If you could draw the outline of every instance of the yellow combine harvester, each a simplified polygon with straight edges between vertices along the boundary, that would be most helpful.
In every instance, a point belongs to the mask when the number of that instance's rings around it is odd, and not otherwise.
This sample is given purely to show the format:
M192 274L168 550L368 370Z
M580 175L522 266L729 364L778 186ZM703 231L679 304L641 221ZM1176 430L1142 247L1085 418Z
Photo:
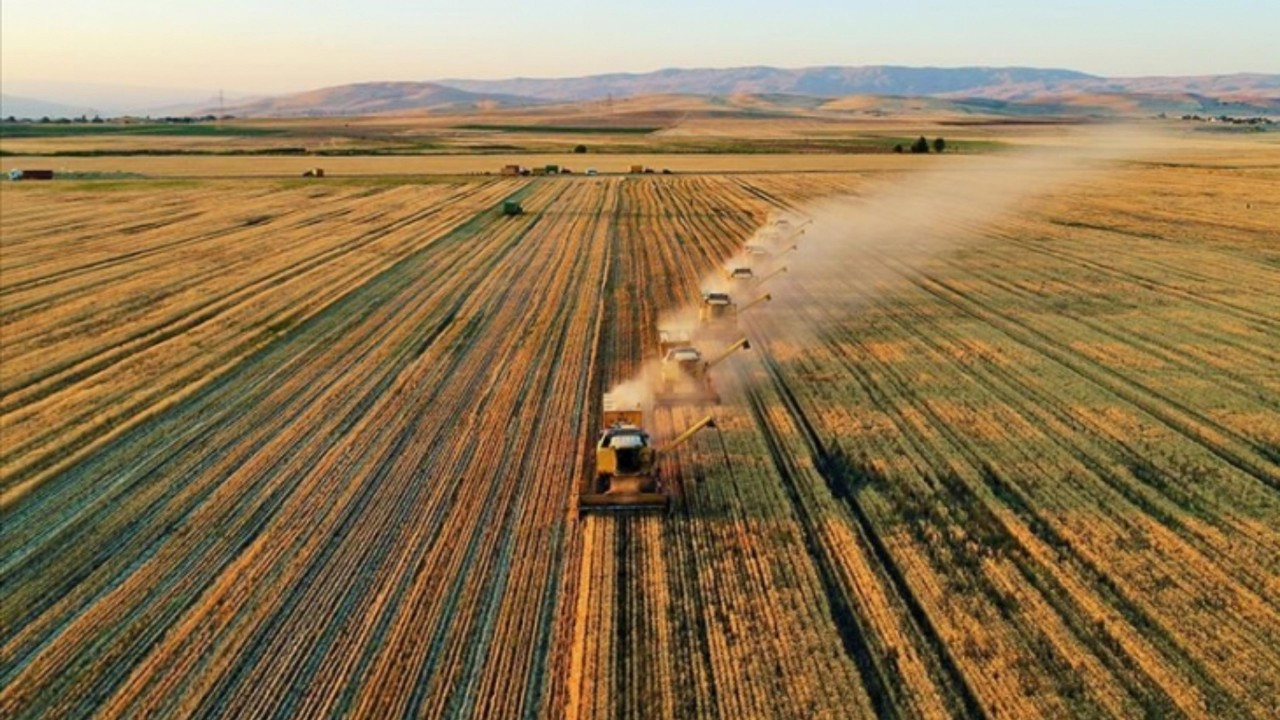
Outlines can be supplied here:
M746 337L742 337L713 359L705 360L699 350L691 345L671 348L664 355L662 361L660 387L655 394L655 403L660 406L706 403L718 404L721 398L714 388L710 374L710 369L722 362L739 349L750 349L750 343Z
M737 326L737 307L728 293L713 292L704 293L702 303L699 308L698 320L700 329L707 331L714 331L723 329L736 330Z
M698 317L700 333L705 336L718 337L731 336L737 333L737 315L761 303L772 300L771 294L762 295L739 309L728 293L712 292L704 294Z
M689 346L693 344L693 338L691 332L684 330L665 330L659 329L658 352L659 357L665 357L668 352L674 349Z
M652 448L649 434L643 429L643 411L639 404L624 404L607 394L604 398L602 421L603 428L596 449L596 466L593 474L585 478L579 494L579 515L597 511L661 510L668 508L670 499L661 482L659 464L660 453L670 452L704 428L715 427L713 416L705 417L662 448Z

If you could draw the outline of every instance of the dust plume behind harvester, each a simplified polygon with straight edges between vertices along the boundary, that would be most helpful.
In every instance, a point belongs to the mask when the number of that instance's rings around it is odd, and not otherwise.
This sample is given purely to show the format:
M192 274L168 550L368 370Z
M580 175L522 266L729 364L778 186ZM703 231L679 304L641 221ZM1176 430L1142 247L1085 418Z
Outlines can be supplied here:
M622 399L612 394L605 394L602 405L602 429L596 446L594 471L583 480L578 499L579 515L595 512L663 510L669 508L670 496L662 481L659 463L662 454L671 452L703 429L715 427L714 417L707 415L661 448L653 446L650 434L645 429L645 412L641 403Z

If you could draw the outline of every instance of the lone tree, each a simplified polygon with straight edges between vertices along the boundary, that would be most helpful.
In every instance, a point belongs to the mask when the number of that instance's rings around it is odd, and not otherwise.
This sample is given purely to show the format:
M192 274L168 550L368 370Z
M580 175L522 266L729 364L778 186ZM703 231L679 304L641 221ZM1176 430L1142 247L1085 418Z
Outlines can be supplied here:
M935 152L941 153L945 150L946 146L946 141L941 137L937 137L933 142L933 147Z
M902 144L894 144L893 149L892 149L894 153L901 154L904 152L904 148Z
M587 147L583 144L578 144L573 151L576 154L583 154L587 153Z
M929 144L924 136L920 136L913 144L911 148L912 153L929 153Z

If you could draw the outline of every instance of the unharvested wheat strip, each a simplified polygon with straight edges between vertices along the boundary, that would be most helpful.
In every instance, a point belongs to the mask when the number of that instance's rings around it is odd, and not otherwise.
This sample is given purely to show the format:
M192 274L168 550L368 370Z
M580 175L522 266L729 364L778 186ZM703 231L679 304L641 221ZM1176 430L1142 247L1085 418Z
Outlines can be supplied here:
M1129 504L1123 498L1115 497L1103 497L1100 501L1100 507L1123 507ZM1123 437L1100 425L1096 425L1099 435L1105 437L1114 434L1117 440L1123 442ZM1247 578L1251 570L1246 566L1242 566L1234 571L1235 577L1243 577ZM1054 435L1070 433L1070 429L1065 427L1060 427L1053 430ZM1167 507L1166 511L1176 516L1180 514L1179 510L1172 507ZM1150 502L1156 502L1158 506L1162 503L1167 506L1167 502L1160 500L1162 499L1154 496ZM1037 402L1033 402L1030 406L1039 413L1039 408ZM1197 542L1197 547L1203 547L1203 544L1199 543L1199 538L1194 538ZM1088 470L1082 468L1085 474L1088 474ZM1121 505L1115 505L1118 501ZM1132 509L1132 511L1137 511L1137 509ZM1093 425L1092 420L1089 424Z
M908 557L899 557L899 561L902 562L901 570L908 570L913 563L909 561ZM934 618L934 624L937 620L937 613L936 609L928 613ZM919 581L914 582L910 582L910 573L908 577L911 587L915 588ZM925 609L929 609L929 605L925 605ZM874 511L873 513L873 519L874 517ZM940 595L935 597L941 597Z
M1071 428L1054 419L1046 411L1043 402L1027 392L1029 388L1034 388L1038 383L1022 377L1015 369L1004 369L1000 374L992 375L984 382L970 384L974 392L983 393L1008 383L1014 392L1030 395L1028 402L1021 406L1021 413L1042 418L1039 422L1050 423L1049 438L1068 437L1074 432ZM1094 432L1096 438L1111 438L1122 447L1129 440L1124 431L1089 418L1082 418L1083 423ZM1144 488L1135 488L1136 492L1144 494L1147 502L1153 503L1176 515L1182 514L1168 500ZM1034 430L1023 421L1022 415L1012 415L1012 421L1023 424L1022 433ZM1243 573L1246 578L1251 571L1249 564L1239 566L1235 572L1238 577ZM1117 500L1109 497L1102 504L1109 506ZM1200 532L1195 540L1198 545L1201 538L1211 537ZM935 326L932 330L945 336L947 332ZM1235 537L1251 537L1251 533L1245 532ZM1227 523L1235 524L1235 518L1224 518ZM970 374L977 376L987 374L970 370ZM1081 468L1082 472L1089 473L1088 468ZM1221 512L1233 512L1224 508ZM1218 542L1225 544L1225 538Z
M599 518L601 528L596 540L597 556L593 563L592 594L591 602L593 619L590 625L595 631L590 681L592 707L587 714L591 717L616 717L616 708L613 701L620 689L613 662L615 637L614 620L617 572L614 552L617 530L615 518Z
M798 484L807 502L814 504L817 516L825 518L819 529L832 558L838 562L849 598L858 604L859 614L869 622L884 649L893 653L892 665L911 683L901 689L914 695L914 711L924 717L941 717L947 714L946 707L928 669L922 663L914 644L902 625L901 609L890 610L888 595L864 550L863 545L852 533L853 520L843 510L831 506L831 495L824 489L818 490L809 473L800 473L808 482ZM781 428L790 425L782 418L780 409L775 411L775 421ZM768 352L768 346L758 348L760 352ZM782 437L794 437L793 433L784 433ZM808 578L811 587L815 582Z
M1218 579L1218 582L1214 585L1220 585L1225 582L1229 586L1234 584L1230 578L1224 576ZM1114 506L1114 500L1112 500L1099 506L1102 507L1107 507ZM926 356L930 351L927 347L921 357ZM1264 622L1264 626L1274 625L1274 622ZM1183 567L1186 563L1178 563L1176 567ZM1189 573L1193 576L1197 576L1197 573ZM1210 571L1210 576L1214 573Z
M1263 347L1248 347L1251 352L1230 365L1217 357L1220 353L1181 349L1162 339L1173 335L1190 340L1240 347L1235 339L1224 336L1218 329L1224 325L1214 310L1202 309L1196 313L1194 322L1186 322L1173 312L1165 311L1159 314L1160 324L1147 333L1126 324L1103 323L1084 316L1069 319L1075 331L1063 333L1065 337L1077 338L1076 343L1086 343L1098 335L1124 345L1126 363L1112 363L1115 372L1136 376L1137 382L1142 380L1142 368L1164 363L1192 372L1202 372L1206 365L1215 369L1221 377L1215 389L1236 402L1252 402L1259 390L1256 378L1278 360ZM1016 306L1039 299L1038 293L1006 282L991 274L972 270L965 274L952 262L953 275L957 277L974 277L980 279L984 286L1013 295L1014 299L1004 304ZM1046 277L1056 281L1068 291L1087 297L1091 291L1063 278L1061 267L1056 267ZM1129 289L1130 301L1152 303L1167 300L1167 294L1144 293L1140 290ZM1141 368L1132 370L1128 367L1136 364Z
M830 691L848 695L843 703L850 708L860 706L870 712L868 700L853 692L860 684L843 654L827 641L816 647L795 649L795 637L805 637L808 627L819 627L829 631L823 634L828 639L835 636L834 629L829 627L830 617L815 612L798 627L790 626L793 615L798 619L805 611L826 605L818 596L815 585L808 584L815 596L803 599L798 607L788 609L784 594L765 604L769 626L767 636L779 644L768 654L781 659L784 669L781 677L801 678L820 671L825 680L818 692ZM759 491L759 499L748 502L746 497L739 496L744 514L773 514L773 509L789 507L786 499L777 491L778 483L743 475L744 461L749 455L744 454L736 463L735 480L739 483L748 478L754 496ZM767 569L762 560L767 556L752 547L751 539L765 537L764 533L752 527L753 522L744 518L746 525L739 530L738 545L746 544L751 550L749 557L761 588L773 588L773 576L779 570ZM843 662L832 668L815 669L811 665L820 657L842 658ZM809 696L805 706L788 710L789 714L812 712L812 707L816 700ZM842 703L834 698L822 702L822 707L837 707ZM797 562L800 570L810 570L809 562ZM791 523L797 520L788 512L783 521ZM764 454L763 448L753 448L752 454ZM781 694L795 700L796 691ZM772 610L786 607L787 613L777 613ZM812 580L810 574L805 572L806 580Z
M736 574L731 562L719 549L720 542L715 539L716 533L711 524L695 523L694 532L702 538L695 550L708 560L707 564L700 563L699 568L702 573L699 579L704 597L716 599L709 616L704 618L711 643L713 668L722 692L720 696L725 712L739 716L744 716L763 712L765 707L747 670L752 663L734 650L732 636L737 634L735 615L737 593L727 585ZM728 491L723 483L709 482L712 495L724 498ZM687 424L686 415L679 416L681 425ZM723 507L729 503L722 499L717 504Z

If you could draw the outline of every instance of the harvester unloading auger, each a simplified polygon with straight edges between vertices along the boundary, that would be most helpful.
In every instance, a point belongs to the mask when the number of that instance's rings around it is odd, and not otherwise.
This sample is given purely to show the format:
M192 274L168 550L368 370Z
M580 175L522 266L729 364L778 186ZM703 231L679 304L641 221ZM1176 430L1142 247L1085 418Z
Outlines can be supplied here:
M751 349L747 337L742 337L709 361L704 359L700 351L691 345L669 349L662 358L660 385L653 398L658 406L707 403L716 404L720 403L720 395L715 391L709 371L740 349Z
M761 277L754 285L758 287L770 279L782 273L788 272L788 266L783 266Z
M578 503L579 515L597 511L619 511L664 510L669 506L670 498L661 481L659 463L661 455L672 451L703 429L716 427L713 416L706 416L661 448L652 447L648 433L643 428L643 411L638 404L625 405L606 393L604 400L601 435L597 443L595 471L583 480Z

